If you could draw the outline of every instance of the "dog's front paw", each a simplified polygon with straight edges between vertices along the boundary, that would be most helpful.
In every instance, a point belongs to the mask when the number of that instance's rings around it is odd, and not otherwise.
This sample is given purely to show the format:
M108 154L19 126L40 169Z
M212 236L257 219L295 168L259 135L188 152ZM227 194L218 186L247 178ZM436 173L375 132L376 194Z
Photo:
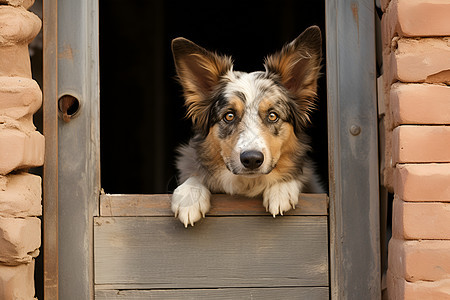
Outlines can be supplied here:
M190 177L182 184L176 188L172 196L172 210L182 223L187 227L189 223L192 227L195 222L201 219L209 211L210 205L210 191L195 177Z
M266 189L263 194L263 204L267 211L271 213L274 217L278 214L284 215L282 214L292 208L295 209L296 204L298 203L298 199L300 190L299 183L295 181L289 181L275 184Z

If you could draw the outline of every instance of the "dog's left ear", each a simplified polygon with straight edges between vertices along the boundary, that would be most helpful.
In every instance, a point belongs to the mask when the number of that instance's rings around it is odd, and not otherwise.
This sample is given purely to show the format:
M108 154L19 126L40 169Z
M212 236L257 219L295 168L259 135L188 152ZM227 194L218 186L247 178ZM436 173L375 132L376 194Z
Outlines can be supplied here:
M267 72L277 75L283 85L297 100L297 106L302 114L303 124L304 127L309 120L309 112L315 108L315 100L317 96L317 80L320 74L321 60L322 55L321 50L322 41L321 32L318 26L312 26L308 28L299 36L295 40L283 47L282 51L266 58L265 65Z

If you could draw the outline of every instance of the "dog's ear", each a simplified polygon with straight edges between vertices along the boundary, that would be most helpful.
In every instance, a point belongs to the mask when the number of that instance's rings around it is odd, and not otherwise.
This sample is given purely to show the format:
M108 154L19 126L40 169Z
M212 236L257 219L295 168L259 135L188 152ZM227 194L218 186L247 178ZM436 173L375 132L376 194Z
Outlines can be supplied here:
M232 70L232 62L231 58L214 53L207 50L184 38L177 38L172 41L172 50L175 64L179 80L184 90L185 102L187 109L187 117L191 118L196 128L203 130L207 130L211 106L211 95L220 80L221 76L225 75L228 71Z
M321 53L322 38L320 29L316 26L311 26L290 43L284 46L280 52L266 58L265 63L266 71L277 76L282 84L291 94L297 100L296 105L301 115L300 125L305 126L309 123L309 114L316 106L315 102L317 95L317 82L320 72L322 54Z

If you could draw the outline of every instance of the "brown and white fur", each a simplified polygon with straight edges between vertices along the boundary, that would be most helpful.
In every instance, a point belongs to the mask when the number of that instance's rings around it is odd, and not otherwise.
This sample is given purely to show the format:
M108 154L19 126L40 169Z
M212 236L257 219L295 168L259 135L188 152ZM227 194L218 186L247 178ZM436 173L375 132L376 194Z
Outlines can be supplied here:
M321 60L321 34L318 26L311 26L279 52L266 58L265 63L265 71L248 73L234 71L231 58L208 51L184 38L173 39L172 49L179 79L183 87L188 117L192 119L195 134L188 144L181 147L177 163L182 183L173 193L172 202L172 209L175 214L186 227L204 217L210 207L210 192L217 193L237 194L251 197L262 195L264 208L274 216L296 207L300 192L323 192L308 153L310 151L309 138L304 131L310 120L310 113L315 107L317 84Z

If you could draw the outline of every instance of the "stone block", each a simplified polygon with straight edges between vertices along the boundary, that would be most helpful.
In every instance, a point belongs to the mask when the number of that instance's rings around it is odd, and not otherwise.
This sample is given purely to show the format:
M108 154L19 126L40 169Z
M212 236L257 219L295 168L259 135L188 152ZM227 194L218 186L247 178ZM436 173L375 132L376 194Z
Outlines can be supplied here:
M9 174L5 176L0 175L0 217L22 217L40 216L42 213L41 198L41 177L27 173L19 173L17 174Z
M399 198L405 201L419 201L423 202L427 201L440 202L450 202L450 163L444 163L442 164L398 164L395 173L395 191Z
M5 116L17 120L35 113L39 109L42 104L42 94L39 86L36 81L28 78L16 77L0 77L0 116Z
M35 217L23 218L8 218L0 217L0 249L3 249L0 253L0 262L5 265L16 265L26 263L30 263L34 257L36 257L39 253L41 233L41 220Z
M4 175L14 170L40 166L43 164L44 156L44 138L40 133L36 131L29 134L28 135L18 130L10 129L0 130L0 153L2 154L0 158L0 175Z
M9 77L20 77L31 78L31 67L29 53L28 49L28 45L24 44L16 44L18 45L4 47L0 47L0 76Z
M394 129L393 134L393 153L394 163L421 163L450 162L450 126L422 126L402 125Z
M35 292L34 285L34 261L27 264L23 264L16 266L10 266L0 265L0 299L9 300L20 300L27 300L34 299Z
M424 202L406 202L396 197L393 204L393 222L392 229L394 238L409 240L412 239L425 239L432 240L446 239L450 240L450 203L434 202L422 203Z
M41 21L39 17L22 7L16 7L5 5L0 5L0 47L10 46L18 44L29 44L34 39L41 29Z
M389 243L389 250L388 269L395 277L403 278L409 282L446 280L450 279L450 240L401 240L393 238Z

